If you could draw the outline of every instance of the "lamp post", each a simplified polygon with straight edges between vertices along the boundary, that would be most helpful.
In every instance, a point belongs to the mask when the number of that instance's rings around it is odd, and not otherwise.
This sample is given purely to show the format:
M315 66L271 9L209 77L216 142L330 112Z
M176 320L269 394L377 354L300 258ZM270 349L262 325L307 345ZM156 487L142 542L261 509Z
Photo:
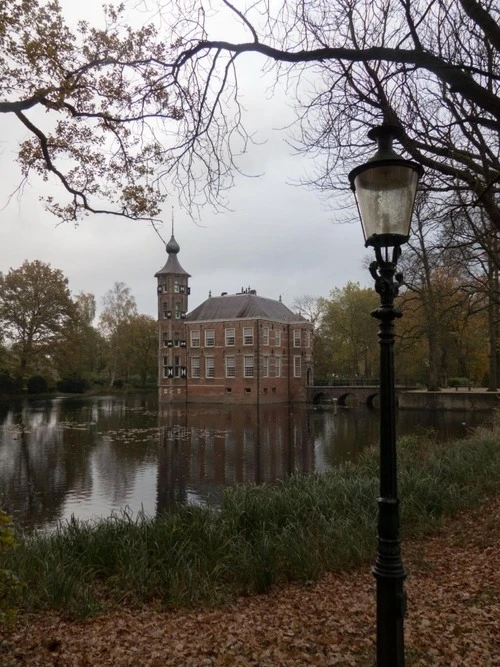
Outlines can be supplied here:
M411 221L418 181L424 169L418 163L401 158L392 148L392 141L400 136L400 129L389 124L371 129L367 136L378 143L376 154L364 164L350 171L349 179L355 195L365 238L365 246L374 246L375 258L369 269L381 301L380 307L371 313L380 323L379 333L380 355L380 496L378 500L378 540L376 560L373 570L377 585L377 667L404 667L404 639L403 628L406 604L404 585L406 574L401 558L399 528L399 502L397 492L397 469L395 415L396 410L394 376L394 320L402 315L394 306L394 299L402 282L402 275L396 272L397 261L401 253L401 245L408 241Z

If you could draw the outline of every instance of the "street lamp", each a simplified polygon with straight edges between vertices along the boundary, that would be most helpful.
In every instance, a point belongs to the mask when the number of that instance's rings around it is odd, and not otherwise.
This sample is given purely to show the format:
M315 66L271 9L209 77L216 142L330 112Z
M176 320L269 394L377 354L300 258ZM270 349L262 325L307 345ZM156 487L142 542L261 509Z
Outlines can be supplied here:
M404 585L406 574L401 557L399 529L399 502L397 494L397 476L394 369L394 320L402 315L394 306L394 299L402 282L402 275L395 272L402 245L408 241L417 186L424 169L418 163L401 158L392 148L392 142L401 136L401 129L389 124L371 129L367 136L378 143L376 154L364 164L350 171L349 179L355 195L365 238L365 245L374 247L376 259L370 265L369 269L375 283L375 289L380 296L381 306L370 314L380 321L379 335L380 351L380 496L378 500L378 540L376 561L373 570L377 585L377 667L404 667L404 640L403 627L406 604Z

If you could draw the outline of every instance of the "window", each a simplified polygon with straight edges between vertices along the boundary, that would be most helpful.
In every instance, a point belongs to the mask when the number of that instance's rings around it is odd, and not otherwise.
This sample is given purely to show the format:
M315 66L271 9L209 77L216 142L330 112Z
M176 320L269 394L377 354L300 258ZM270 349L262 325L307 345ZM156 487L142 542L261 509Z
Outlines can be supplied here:
M200 347L200 331L198 330L193 330L190 332L191 340L191 347L195 348Z
M214 357L206 357L205 360L205 377L208 378L214 378L215 376L215 361Z
M243 330L243 344L246 345L253 345L253 328L249 327L244 327Z
M276 356L275 359L275 377L279 378L280 376L281 378L281 356Z
M269 356L265 355L262 359L263 365L262 364L263 377L267 378L268 376L269 378Z
M234 378L236 375L236 368L235 357L233 356L226 356L225 361L225 366L226 378Z
M254 357L252 356L244 356L244 377L246 378L250 378L254 377Z
M306 348L310 348L311 346L311 331L307 330L305 333L305 346Z
M174 284L174 292L179 294L180 288L178 281L175 281Z
M205 346L208 347L214 347L215 345L215 333L214 329L206 329L205 332Z
M264 327L263 330L263 345L268 346L269 344L269 327Z
M301 330L294 330L293 335L293 343L294 347L300 347L301 345Z
M275 346L280 347L281 347L281 330L276 330L275 333Z
M228 346L234 346L235 344L235 329L233 328L226 328L225 331L225 345Z
M169 336L168 332L164 332L163 335L163 346L165 347L169 346Z
M194 378L200 378L200 358L198 357L192 357L191 360L191 377Z
M173 344L175 348L180 346L180 337L179 332L174 332Z
M181 377L181 373L180 358L179 356L175 356L174 359L174 377L178 378Z
M163 304L163 318L166 319L170 319L172 314L167 304Z
M299 378L301 377L301 357L299 356L294 356L294 377Z
M170 377L169 366L169 360L167 356L163 357L163 377L166 378Z

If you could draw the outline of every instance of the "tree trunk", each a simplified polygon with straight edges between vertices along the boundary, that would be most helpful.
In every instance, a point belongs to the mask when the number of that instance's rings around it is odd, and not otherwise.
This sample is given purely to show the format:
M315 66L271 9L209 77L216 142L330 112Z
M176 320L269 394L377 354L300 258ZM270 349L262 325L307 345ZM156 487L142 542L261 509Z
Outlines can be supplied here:
M488 302L488 326L489 348L489 357L488 392L496 392L498 387L497 381L498 371L498 353L497 344L498 322L498 306L497 299L498 295L494 292L498 281L498 270L490 263L488 281L489 285Z
M111 389L114 385L116 373L117 365L117 358L115 357L111 368L110 381L110 387Z
M439 350L438 337L435 329L432 330L428 330L427 334L429 351L429 368L428 387L428 391L440 391L440 375Z

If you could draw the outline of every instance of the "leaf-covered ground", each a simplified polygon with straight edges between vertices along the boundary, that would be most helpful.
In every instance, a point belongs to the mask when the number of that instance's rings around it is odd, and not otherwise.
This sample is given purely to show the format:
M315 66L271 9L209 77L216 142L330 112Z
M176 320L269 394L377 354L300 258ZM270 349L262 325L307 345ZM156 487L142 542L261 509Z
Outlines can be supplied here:
M189 667L246 665L257 667L352 665L374 665L374 582L369 566L349 572L332 574L312 585L291 585L266 595L240 599L229 608L214 610L194 610L122 609L85 621L67 621L52 613L22 617L14 628L0 630L0 666L116 667L139 666L161 667L172 665ZM500 666L500 495L481 508L461 514L448 522L437 535L403 544L404 561L409 573L407 584L408 608L405 633L408 665L460 667Z

